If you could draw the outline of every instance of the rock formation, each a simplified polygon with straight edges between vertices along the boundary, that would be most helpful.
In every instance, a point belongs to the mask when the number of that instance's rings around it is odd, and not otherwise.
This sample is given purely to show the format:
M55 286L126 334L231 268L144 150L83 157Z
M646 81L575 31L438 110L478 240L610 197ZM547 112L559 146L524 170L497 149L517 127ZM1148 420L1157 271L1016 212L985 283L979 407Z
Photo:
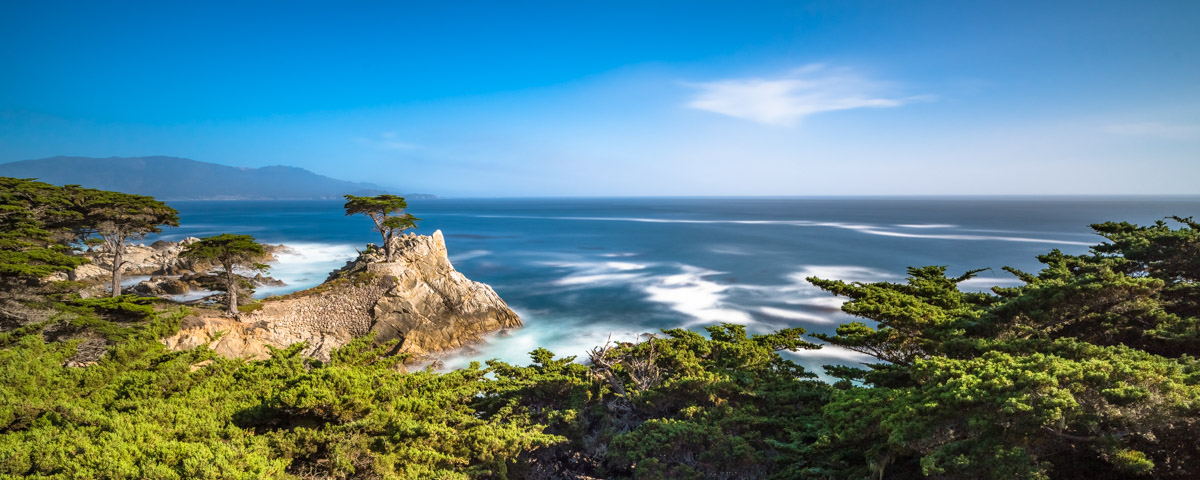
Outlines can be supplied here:
M178 242L159 240L150 245L138 244L127 245L123 258L126 265L122 275L129 276L149 275L164 276L176 276L197 273L203 273L211 269L214 265L178 257L187 246L198 241L197 237L188 237ZM105 280L111 275L111 257L106 251L104 246L99 246L81 254L92 262L78 267L74 273L75 281ZM273 260L275 253L287 249L284 245L264 245L265 256L261 261L265 263ZM66 280L66 274L59 274L56 280Z
M123 260L127 263L122 275L126 278L148 275L152 277L126 289L126 293L167 298L195 291L212 291L215 285L224 285L223 279L210 278L209 271L218 266L209 263L180 257L185 248L200 239L193 237L188 237L178 242L159 240L150 245L138 244L127 245ZM92 285L80 292L85 297L106 295L108 282L111 278L111 258L103 245L79 254L91 262L76 268L72 275L57 273L51 276L49 280L61 281L71 279ZM283 281L259 274L245 279L253 286L283 286ZM263 244L265 255L259 261L263 263L274 261L276 253L288 251L286 246ZM208 301L208 297L197 302Z
M225 287L225 280L220 274L202 273L190 273L178 276L154 276L135 285L129 292L143 296L154 296L171 299L176 296L196 292L209 293L210 295L186 303L207 303L224 304L224 293L212 293ZM248 276L241 276L251 287L272 286L286 286L283 281L259 273L252 277ZM253 303L252 290L239 288L238 298L239 304L246 304Z
M522 325L520 319L495 292L490 286L470 280L455 270L448 259L442 232L438 231L431 237L411 235L398 238L394 261L390 263L366 263L366 272L386 278L394 278L395 284L372 308L373 323L371 329L379 341L394 339L401 340L400 349L418 355L461 347L478 341L483 334Z
M165 278L161 277L152 277L151 279L140 282L132 288L132 292L140 295L157 296L166 296L187 294L193 290L199 288L198 284L186 281L180 278L169 277Z
M179 334L164 340L168 347L180 349L207 343L219 353L233 357L265 358L270 354L267 346L282 348L301 341L308 343L304 354L327 360L331 351L357 337L374 332L377 343L397 339L397 351L423 356L468 345L480 341L483 334L521 326L521 320L489 286L470 280L455 270L449 261L443 235L438 231L431 236L408 235L395 239L396 252L392 262L383 262L383 254L376 249L369 249L340 270L333 272L325 283L311 289L263 301L260 309L232 318L211 314L187 319Z
M194 272L198 269L207 269L210 265L194 265L191 261L178 258L186 246L199 240L195 237L188 237L178 242L158 241L148 246L143 244L126 245L124 261L128 263L123 272L126 276L149 275L178 275ZM75 280L82 281L108 278L111 274L111 257L105 250L103 245L82 254L92 262L81 266L74 273Z

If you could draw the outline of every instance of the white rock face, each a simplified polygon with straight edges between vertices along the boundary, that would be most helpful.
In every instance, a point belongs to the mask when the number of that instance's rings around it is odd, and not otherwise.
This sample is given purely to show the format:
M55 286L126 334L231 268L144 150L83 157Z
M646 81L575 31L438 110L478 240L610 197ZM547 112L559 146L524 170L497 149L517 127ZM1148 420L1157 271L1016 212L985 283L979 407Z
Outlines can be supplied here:
M399 238L393 262L366 265L368 272L395 279L395 284L375 305L372 312L373 323L371 329L378 341L397 339L401 341L399 350L420 355L457 348L479 341L483 334L523 325L519 318L489 285L469 280L454 269L448 258L443 236L440 230L429 237L410 235Z
M199 240L195 237L188 237L178 242L159 241L150 246L135 244L126 246L123 261L128 262L122 274L127 276L144 275L177 275L207 269L210 265L198 265L178 257L185 247ZM102 245L82 255L92 261L75 269L75 280L82 281L103 279L111 276L111 258Z

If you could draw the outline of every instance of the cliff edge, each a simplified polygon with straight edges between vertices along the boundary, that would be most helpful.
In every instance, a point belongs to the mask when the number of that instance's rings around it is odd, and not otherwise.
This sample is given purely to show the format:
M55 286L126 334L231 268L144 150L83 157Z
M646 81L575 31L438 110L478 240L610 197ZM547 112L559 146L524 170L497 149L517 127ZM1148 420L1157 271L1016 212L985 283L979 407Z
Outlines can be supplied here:
M208 312L186 318L179 333L163 340L169 348L184 349L206 344L224 356L262 359L270 356L268 347L285 348L297 342L308 342L304 354L327 361L331 351L357 337L374 332L377 343L398 339L396 351L425 356L479 342L484 334L522 326L519 318L490 286L470 280L454 269L449 260L443 235L440 230L429 236L411 234L396 238L393 262L385 262L379 249L370 249L331 275L324 283L311 289L264 300L260 309L232 318Z

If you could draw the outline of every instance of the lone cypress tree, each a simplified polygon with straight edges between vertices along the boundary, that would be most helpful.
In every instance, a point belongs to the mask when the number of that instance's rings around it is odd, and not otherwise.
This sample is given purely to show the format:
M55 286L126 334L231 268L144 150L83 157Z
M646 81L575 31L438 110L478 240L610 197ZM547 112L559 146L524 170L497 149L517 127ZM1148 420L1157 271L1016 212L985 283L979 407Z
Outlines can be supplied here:
M372 197L345 195L347 201L344 206L347 215L364 214L371 218L375 224L375 230L381 234L386 262L392 262L394 248L391 240L401 234L404 230L417 228L415 222L422 220L403 211L408 207L405 198L393 195L386 194Z
M232 315L237 315L237 286L240 279L233 269L240 267L256 270L266 270L268 266L257 262L264 256L264 248L249 235L223 234L206 238L187 246L180 256L186 258L205 260L221 264L224 270L228 303L228 312Z

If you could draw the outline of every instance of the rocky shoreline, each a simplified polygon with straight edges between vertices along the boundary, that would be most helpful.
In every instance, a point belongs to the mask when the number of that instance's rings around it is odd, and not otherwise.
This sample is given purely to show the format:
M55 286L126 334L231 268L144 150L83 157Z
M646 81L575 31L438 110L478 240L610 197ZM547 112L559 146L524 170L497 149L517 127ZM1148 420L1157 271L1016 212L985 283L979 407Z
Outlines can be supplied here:
M438 231L428 236L410 234L394 239L395 254L392 262L385 262L378 248L369 248L317 287L283 296L264 299L258 308L235 318L202 309L184 320L180 332L162 341L171 349L185 349L206 344L220 354L229 357L261 359L269 356L270 348L285 348L299 342L306 342L304 354L327 361L331 351L363 335L374 334L376 343L396 340L395 353L412 353L417 360L480 342L484 335L522 326L521 320L488 285L470 280L455 270L449 260L443 235Z
M190 304L198 304L220 302L224 295L213 288L217 281L209 272L216 266L208 263L179 257L186 247L200 240L195 237L188 237L178 242L160 240L148 245L141 244L127 245L122 259L126 265L122 275L129 279L146 276L150 278L124 288L130 293L179 301L182 295L201 293L200 297L180 302ZM91 285L80 292L84 298L106 295L112 267L111 257L102 245L80 254L90 262L77 268L70 274L61 273L53 276L49 280L72 280ZM268 286L285 286L281 280L260 273L244 277L253 287ZM274 261L276 254L288 251L287 246L263 244L265 254L260 262L266 263ZM245 294L244 303L253 302L249 296Z

